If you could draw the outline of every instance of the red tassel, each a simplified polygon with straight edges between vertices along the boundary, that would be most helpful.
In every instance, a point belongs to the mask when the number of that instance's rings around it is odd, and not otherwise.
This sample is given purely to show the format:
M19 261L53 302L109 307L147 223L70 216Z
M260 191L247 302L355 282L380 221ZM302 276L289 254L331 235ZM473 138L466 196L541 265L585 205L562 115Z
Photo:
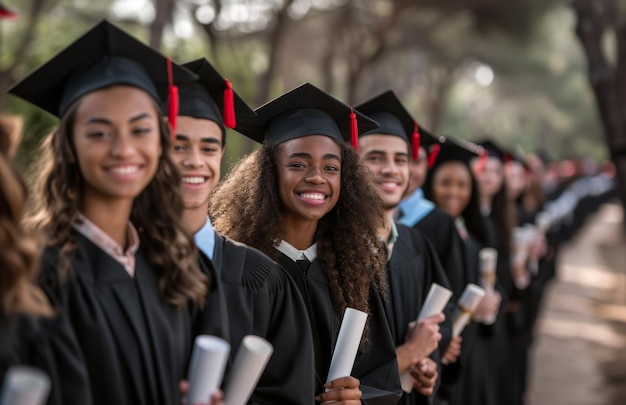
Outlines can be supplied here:
M439 144L434 144L428 156L428 168L431 169L434 165L436 161L439 154L441 148Z
M0 4L0 19L12 19L17 17L18 15L17 13Z
M489 156L488 152L485 150L483 150L475 167L475 173L478 174L482 173L485 167L488 160Z
M225 79L225 83L226 87L224 91L223 104L223 116L225 128L226 127L231 129L236 127L236 119L234 103L234 93L232 89L232 83L227 79Z
M509 153L504 153L503 156L503 164L506 165L507 165L513 161L513 156Z
M412 149L412 161L416 161L419 155L419 151L421 138L419 133L419 129L418 125L416 121L414 121L414 128L412 136L412 143L411 141Z
M350 118L351 142L352 148L353 146L354 150L358 152L358 129L357 118L356 114L352 108L351 107Z
M170 125L171 131L172 140L176 140L176 122L179 110L179 100L178 87L173 84L173 80L172 63L170 58L167 58L168 82L168 121Z

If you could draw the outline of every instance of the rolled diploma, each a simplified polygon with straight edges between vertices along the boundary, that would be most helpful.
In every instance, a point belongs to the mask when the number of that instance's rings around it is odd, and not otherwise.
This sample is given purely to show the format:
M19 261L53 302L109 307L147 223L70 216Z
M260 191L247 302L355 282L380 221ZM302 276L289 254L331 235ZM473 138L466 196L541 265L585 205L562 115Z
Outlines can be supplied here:
M361 311L351 308L346 308L333 354L326 383L342 377L350 376L353 367L368 315Z
M230 351L230 347L229 343L222 339L214 336L206 335L201 335L196 337L188 374L189 388L187 396L187 403L192 405L197 402L207 403L215 390L220 387Z
M266 340L260 337L252 335L245 336L235 358L229 378L224 391L224 395L225 403L229 405L243 405L247 403L274 350L272 345Z
M0 396L0 405L41 405L46 402L50 389L50 379L46 373L36 368L24 366L13 366L7 372Z
M418 322L423 319L437 314L442 312L449 301L452 295L451 291L435 283L434 282L431 286L417 319ZM406 393L410 393L413 388L413 379L409 372L406 372L401 375L401 384L403 389Z
M456 317L453 324L453 337L459 336L467 325L471 321L471 317L474 311L486 294L485 290L477 285L473 284L468 284L464 290L457 304L460 310L461 310Z
M496 272L498 252L493 248L484 248L479 251L480 268L483 286L485 288L493 290L495 288L496 276Z

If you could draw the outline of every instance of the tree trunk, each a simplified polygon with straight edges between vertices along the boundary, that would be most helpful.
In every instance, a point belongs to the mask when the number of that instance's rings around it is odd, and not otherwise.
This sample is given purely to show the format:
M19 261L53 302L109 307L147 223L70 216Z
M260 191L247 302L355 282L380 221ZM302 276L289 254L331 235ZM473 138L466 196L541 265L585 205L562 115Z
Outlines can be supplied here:
M172 21L173 1L171 0L154 0L155 14L155 18L150 27L150 34L149 45L155 49L159 50L161 45L164 30L167 24Z
M588 74L590 83L595 95L612 161L616 168L619 195L622 206L626 208L626 113L626 41L626 28L617 12L616 0L573 0L572 5L576 12L578 17L576 32L585 53L588 63ZM611 65L604 54L602 41L605 31L614 30L616 34L617 44L617 62L615 67Z
M287 0L277 12L275 19L275 24L269 36L269 40L267 45L269 50L269 59L267 69L260 76L258 82L257 91L255 97L255 104L260 105L264 103L269 99L271 83L275 76L277 71L280 56L282 39L287 31L289 20L288 10L294 0Z

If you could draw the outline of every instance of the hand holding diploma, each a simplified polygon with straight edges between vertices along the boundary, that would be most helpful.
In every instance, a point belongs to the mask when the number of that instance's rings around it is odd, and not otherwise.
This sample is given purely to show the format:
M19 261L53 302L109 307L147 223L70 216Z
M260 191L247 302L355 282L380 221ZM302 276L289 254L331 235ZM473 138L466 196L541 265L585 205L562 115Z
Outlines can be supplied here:
M214 393L220 387L230 351L230 345L224 340L217 337L206 335L201 335L196 338L189 368L187 403L191 405L199 403L206 403Z
M355 378L350 376L356 357L363 333L368 315L361 311L351 308L346 308L334 350L327 379L325 386L326 392L317 396L316 400L323 403L327 402L346 401L345 404L352 403L348 401L357 401L353 403L360 404L361 392L359 389L359 381Z
M411 374L414 380L414 388L421 394L425 396L429 396L433 394L438 376L437 364L430 358L426 357L418 362L418 363L411 368Z
M481 283L483 287L487 290L494 290L496 282L496 272L498 252L493 248L484 248L479 251L479 258L481 278Z
M9 369L6 374L0 395L0 405L43 405L47 400L50 389L50 378L42 371L33 367L21 366L16 366Z
M433 283L419 313L417 321L433 316L442 313L449 300L452 295L451 291L435 283ZM412 391L414 383L413 378L410 373L406 372L401 375L401 382L403 390L408 393Z
M453 323L453 337L461 336L460 335L465 327L470 322L474 312L486 295L486 291L475 284L468 284L458 301L457 305L460 310Z

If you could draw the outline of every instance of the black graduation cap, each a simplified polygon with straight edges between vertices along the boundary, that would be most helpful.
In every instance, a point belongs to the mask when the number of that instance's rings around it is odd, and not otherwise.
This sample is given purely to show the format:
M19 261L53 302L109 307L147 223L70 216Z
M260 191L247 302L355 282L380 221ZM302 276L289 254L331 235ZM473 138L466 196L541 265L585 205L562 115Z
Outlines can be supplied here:
M406 109L392 90L389 90L355 107L359 111L376 121L381 127L364 133L360 136L375 134L393 135L403 138L411 147L413 160L417 159L420 146L427 147L438 142L436 138L418 124L411 114Z
M453 161L459 161L468 165L469 165L471 160L477 157L485 155L482 147L459 138L442 137L439 146L439 151L433 166L438 166L446 162Z
M350 142L354 148L358 149L358 134L378 127L377 123L359 112L309 83L306 83L255 109L256 117L238 125L238 131L259 143L278 144L293 139L310 135L324 135L342 142Z
M230 81L225 79L204 57L184 64L183 66L199 76L199 81L184 85L179 88L180 101L179 106L179 116L187 116L214 121L222 127L223 132L226 128L237 128L236 117L247 119L256 116L254 112L232 88Z
M147 92L159 103L163 99L170 99L170 119L174 122L177 104L175 84L191 83L196 79L195 75L179 65L172 63L169 59L105 20L95 26L55 56L12 87L9 92L24 99L56 116L62 116L72 104L85 94L114 85L127 85L137 87Z
M489 157L493 157L498 159L503 162L505 158L505 151L492 141L488 139L486 139L475 143L481 147L485 150Z

